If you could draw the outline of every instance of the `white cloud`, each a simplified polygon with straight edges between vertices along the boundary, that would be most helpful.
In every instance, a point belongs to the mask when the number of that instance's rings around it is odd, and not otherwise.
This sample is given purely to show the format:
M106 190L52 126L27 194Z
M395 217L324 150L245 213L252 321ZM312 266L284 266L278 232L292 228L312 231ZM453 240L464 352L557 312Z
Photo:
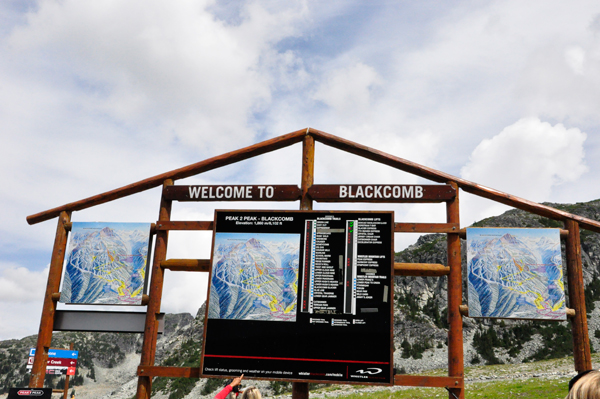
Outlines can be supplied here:
M48 76L53 75L56 90L67 89L78 92L82 107L88 112L102 113L120 123L135 123L148 129L157 129L167 142L173 139L201 148L211 145L225 149L232 140L242 143L251 142L254 134L247 126L249 111L270 96L269 80L260 70L260 57L269 51L272 44L294 32L295 22L302 18L302 9L292 3L278 7L254 1L244 8L244 18L239 25L229 25L215 18L207 9L213 1L182 1L171 3L136 1L87 4L75 1L48 1L40 1L39 9L29 14L28 25L15 29L8 43L13 57ZM43 58L51 59L51 65L35 61Z
M576 46L570 48L565 51L565 60L567 64L573 71L575 73L579 75L583 75L583 71L585 59L585 51L580 47Z
M547 201L551 196L552 190L561 184L579 179L586 171L584 145L587 135L576 128L567 129L561 124L552 125L537 118L524 118L502 130L499 134L490 139L483 140L473 151L468 162L461 170L461 177L477 183L534 201ZM474 207L467 207L470 213L474 213ZM478 218L491 215L479 214Z
M30 302L39 303L41 309L41 302L44 296L48 273L48 267L39 272L33 272L24 267L19 266L16 264L0 263L0 301L9 303L13 302L18 303L23 303Z
M313 97L318 100L322 101L338 111L355 112L360 112L367 108L371 102L371 92L375 86L379 84L380 80L377 73L373 67L366 65L361 62L358 62L350 67L330 71L323 84L318 88Z
M19 338L36 333L40 318L47 281L49 267L39 272L32 271L13 263L0 262L0 318L3 322L0 331L0 340L12 338Z

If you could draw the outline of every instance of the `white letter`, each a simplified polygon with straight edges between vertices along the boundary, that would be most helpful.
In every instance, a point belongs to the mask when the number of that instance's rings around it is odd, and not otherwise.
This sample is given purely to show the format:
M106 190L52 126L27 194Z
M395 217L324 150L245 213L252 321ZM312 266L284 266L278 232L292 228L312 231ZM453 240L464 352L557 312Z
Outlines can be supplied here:
M381 193L381 186L376 186L375 191L375 198L382 198Z
M266 189L266 194L267 198L272 198L274 195L274 187L270 186L269 185Z
M246 198L252 198L252 186L246 186Z
M416 198L420 198L423 197L423 187L421 186L416 186L415 189L415 196Z
M357 199L359 197L364 198L362 186L358 186L357 188L356 195Z
M242 186L238 187L235 187L234 190L234 198L243 198L244 196L244 187Z
M189 186L189 194L191 199L196 198L198 198L200 194L200 191L201 187L197 187Z
M365 196L366 198L370 198L374 195L372 193L373 187L371 186L366 186L364 192L365 192Z
M263 198L263 191L265 187L266 186L258 186L259 192L259 198Z
M342 185L340 187L339 194L339 198L345 198L347 195L347 187Z
M393 189L393 197L396 198L400 198L401 196L401 187L399 186L394 186Z
M413 186L403 186L402 189L403 194L403 198L412 198L413 196Z
M207 198L207 194L208 188L209 187L205 186L203 187L202 188L202 198Z
M384 194L383 194L385 198L389 198L391 197L390 190L391 192L391 187L389 186L385 186L383 190Z
M225 198L230 198L232 197L233 189L231 186L229 186L225 188Z
M224 188L221 186L220 186L216 188L216 197L219 198L223 198L223 192Z
M352 186L348 186L348 198L355 198L355 197L352 193Z

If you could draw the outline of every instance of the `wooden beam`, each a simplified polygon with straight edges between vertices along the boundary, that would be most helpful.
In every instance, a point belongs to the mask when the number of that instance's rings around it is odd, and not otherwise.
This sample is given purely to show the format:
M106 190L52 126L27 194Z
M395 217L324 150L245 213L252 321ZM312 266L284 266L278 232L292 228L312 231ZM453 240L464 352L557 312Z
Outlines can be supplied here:
M450 376L464 377L463 322L459 307L462 303L462 274L461 251L461 241L458 233L449 233L447 236L447 259L450 270L448 277L448 288L447 292L448 300L448 372ZM457 194L454 200L446 202L447 220L448 223L460 223L459 210L459 197L457 189ZM464 399L464 388L455 387L450 389L449 393L449 397L454 396L458 399ZM454 181L449 183L457 188Z
M176 367L154 366L139 366L136 374L140 377L163 377L182 378L180 377L189 378L200 378L200 367Z
M301 197L300 210L313 210L313 201L310 195L309 191L313 184L314 180L314 168L315 146L314 139L308 135L304 137L303 144L302 170L301 179Z
M582 270L581 247L579 229L578 223L567 219L565 226L569 231L569 236L566 243L567 275L569 302L569 307L574 309L576 313L571 320L575 369L579 372L592 369L591 353L589 341L583 277Z
M421 387L460 388L464 388L464 379L460 377L432 376L406 375L394 375L394 385L409 386Z
M161 186L166 179L178 180L241 161L276 150L283 148L302 141L307 133L307 129L303 129L234 151L214 157L177 169L158 175L100 194L35 214L27 217L27 221L30 225L57 217L61 211L77 211L121 198L153 188Z
M499 191L419 164L386 153L309 127L309 132L317 141L330 146L410 173L426 179L440 183L454 182L463 190L469 193L552 219L559 220L573 220L578 222L580 227L600 233L600 222L563 211Z
M394 275L399 276L442 276L450 274L450 267L439 264L410 263L409 263L394 263Z
M427 233L454 233L460 231L460 227L459 223L395 223L394 230L396 232Z
M300 203L300 210L313 210L313 201L310 196L309 191L314 182L314 167L315 147L314 138L308 135L309 129L305 130L307 134L303 141L302 163L301 182L302 197ZM292 399L309 399L309 387L308 382L292 382Z
M140 366L154 366L158 328L158 321L157 316L160 312L164 279L164 270L161 266L161 262L166 259L169 231L162 230L157 232L156 236L149 293L149 301L147 306L141 357L140 362ZM139 376L136 395L136 399L150 399L152 390L152 379L145 376ZM160 205L157 225L163 222L170 221L172 206L172 201L162 196ZM167 186L173 185L173 180L168 179L163 182L163 194Z
M53 295L59 291L66 249L68 233L65 225L70 222L70 213L63 211L60 215L57 225L54 244L49 271L46 290L44 298L36 347L36 354L32 367L29 385L32 388L42 388L45 376L48 357L48 351L51 345L53 328L57 301L58 299Z
M210 259L169 259L161 262L160 261L160 265L163 269L167 269L173 271L204 272L208 272L210 269Z
M156 231L173 230L214 230L214 222L212 221L159 221L156 225Z

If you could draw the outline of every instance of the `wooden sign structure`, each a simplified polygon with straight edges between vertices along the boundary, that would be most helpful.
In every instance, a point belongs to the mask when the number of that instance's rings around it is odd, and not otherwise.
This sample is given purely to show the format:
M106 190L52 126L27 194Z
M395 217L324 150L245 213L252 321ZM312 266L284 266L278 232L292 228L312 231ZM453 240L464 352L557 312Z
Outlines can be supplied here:
M462 316L468 312L462 302L461 240L465 235L465 230L460 228L459 189L463 191L564 223L560 236L566 239L569 300L574 347L575 371L592 369L585 304L579 228L600 233L600 222L589 219L492 189L332 135L312 128L306 128L168 172L107 192L29 216L26 221L32 224L59 217L51 262L30 386L34 388L42 387L57 303L71 213L160 186L163 188L155 230L156 238L141 360L138 372L137 399L150 399L153 377L202 377L199 367L162 367L154 365L158 325L162 296L164 270L196 272L208 272L211 267L209 259L166 259L169 230L214 230L214 221L171 221L171 208L174 201L300 201L300 210L312 210L313 201L329 202L416 203L444 202L446 206L446 221L439 223L394 223L394 233L447 233L448 265L395 263L394 274L404 276L448 276L448 376L394 375L394 385L448 388L450 398L464 398L464 377ZM175 186L174 181L196 175L292 145L302 143L302 172L300 186L249 185L245 186ZM440 184L436 185L314 185L315 141L319 143L369 159ZM308 399L308 383L295 381L292 395L294 399Z

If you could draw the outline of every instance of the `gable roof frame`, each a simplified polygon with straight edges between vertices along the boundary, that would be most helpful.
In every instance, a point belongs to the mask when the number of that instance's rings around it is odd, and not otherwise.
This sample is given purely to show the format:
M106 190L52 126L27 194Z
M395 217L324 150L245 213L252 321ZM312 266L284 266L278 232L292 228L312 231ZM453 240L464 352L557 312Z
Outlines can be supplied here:
M258 156L273 151L278 150L303 141L304 137L310 135L316 141L334 148L366 158L438 183L448 183L453 182L464 191L497 202L551 219L563 221L571 220L577 222L581 228L600 233L600 222L557 209L460 178L419 164L325 132L308 127L237 150L220 155L180 168L164 173L112 190L28 216L26 221L31 225L58 217L62 211L70 212L81 210L160 186L168 179L177 180L189 177Z

